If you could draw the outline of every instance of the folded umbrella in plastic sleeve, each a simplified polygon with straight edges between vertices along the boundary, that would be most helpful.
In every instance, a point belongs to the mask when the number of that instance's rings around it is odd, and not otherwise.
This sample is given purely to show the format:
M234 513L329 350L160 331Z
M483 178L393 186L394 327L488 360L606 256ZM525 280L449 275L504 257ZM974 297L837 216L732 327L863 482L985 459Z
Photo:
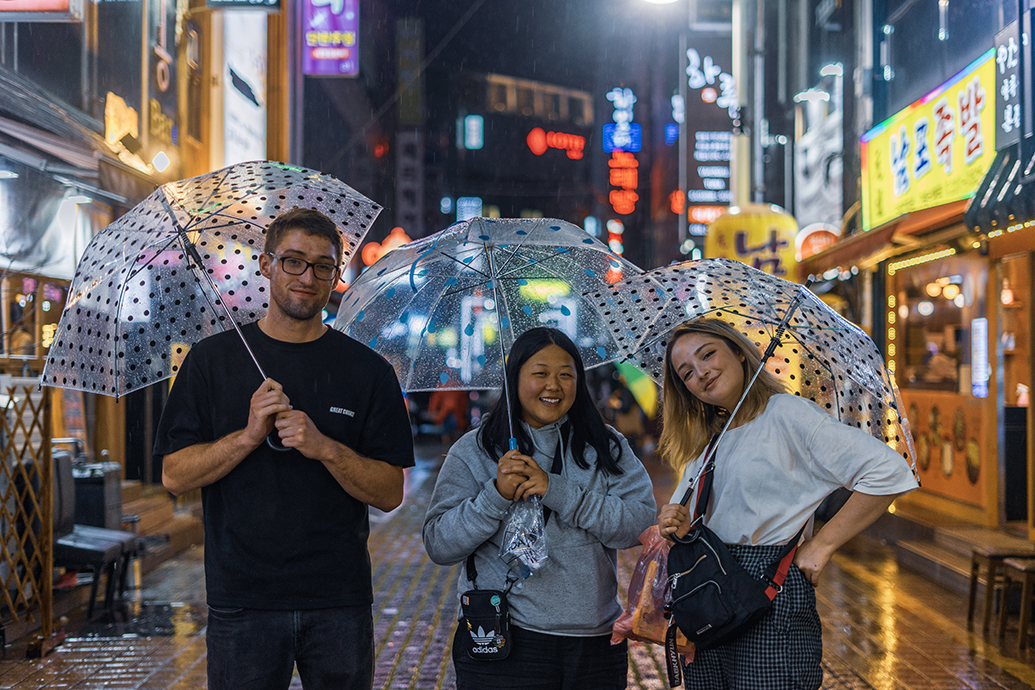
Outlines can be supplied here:
M532 571L539 569L547 559L548 555L545 531L545 520L541 501L538 496L533 496L532 499L514 502L509 509L503 538L500 548L500 557L510 565L517 559Z

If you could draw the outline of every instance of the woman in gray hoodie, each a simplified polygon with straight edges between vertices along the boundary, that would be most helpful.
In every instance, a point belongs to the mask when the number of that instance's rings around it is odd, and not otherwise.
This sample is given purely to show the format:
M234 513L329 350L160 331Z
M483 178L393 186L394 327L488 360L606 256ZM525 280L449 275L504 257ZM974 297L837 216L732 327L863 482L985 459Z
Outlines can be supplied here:
M450 450L441 469L423 527L424 544L433 562L442 565L462 564L473 554L478 589L503 589L518 576L498 554L509 509L516 502L540 495L546 518L547 561L527 579L517 583L507 595L512 620L509 656L497 661L470 658L462 636L474 634L460 625L454 637L453 654L458 690L497 688L531 688L557 690L626 688L627 644L610 645L611 626L623 609L617 597L616 550L638 545L638 535L655 521L656 509L650 478L624 438L605 423L589 394L581 358L574 343L559 329L536 328L521 334L511 349L506 368L509 402L503 395L479 429L467 433ZM517 450L509 450L508 402L513 413ZM464 564L458 581L459 593L473 588Z

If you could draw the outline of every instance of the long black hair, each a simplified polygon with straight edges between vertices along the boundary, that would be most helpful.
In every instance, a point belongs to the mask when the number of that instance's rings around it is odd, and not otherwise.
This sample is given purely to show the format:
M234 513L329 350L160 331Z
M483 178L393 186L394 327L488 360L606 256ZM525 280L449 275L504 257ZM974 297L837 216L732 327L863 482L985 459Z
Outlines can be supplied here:
M522 367L532 356L550 345L557 345L570 355L576 367L576 395L568 414L572 430L571 451L577 465L583 469L590 469L584 454L587 443L595 449L598 465L605 474L617 475L624 473L619 465L621 444L617 434L606 426L604 419L591 398L586 381L584 365L576 346L565 333L555 328L537 327L524 332L513 343L505 368L509 405L515 419L514 432L522 454L532 455L533 443L523 425L519 423L522 408L519 398L519 374ZM479 440L482 447L492 458L499 458L509 450L510 428L508 418L508 396L502 395L487 416L479 429Z

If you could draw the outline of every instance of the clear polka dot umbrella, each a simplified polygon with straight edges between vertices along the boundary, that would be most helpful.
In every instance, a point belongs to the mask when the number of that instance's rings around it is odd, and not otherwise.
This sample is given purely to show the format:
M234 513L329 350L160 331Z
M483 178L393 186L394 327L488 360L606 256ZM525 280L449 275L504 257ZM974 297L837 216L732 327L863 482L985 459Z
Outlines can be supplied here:
M294 208L313 208L334 220L344 238L344 258L348 261L379 212L381 207L333 177L314 171L271 161L255 161L235 165L216 172L163 185L92 239L79 262L43 373L43 385L76 389L118 397L173 376L190 346L202 338L261 318L268 308L268 282L259 273L258 262L268 225L278 216Z
M686 262L635 275L588 294L630 360L661 384L664 376L664 358L669 335L679 324L703 316L728 322L754 342L761 352L767 349L796 297L801 297L765 366L789 387L790 391L814 401L842 422L860 428L888 444L912 464L916 461L907 418L903 414L898 390L877 347L863 330L846 320L806 288L738 262L726 259L708 259Z
M393 364L406 391L433 390L437 388L482 389L503 387L503 354L521 333L536 326L553 326L567 333L579 348L587 369L624 356L613 335L602 319L593 302L582 294L603 289L613 281L643 272L575 225L555 219L474 219L455 224L435 234L399 247L370 267L350 286L339 307L335 327L381 353Z

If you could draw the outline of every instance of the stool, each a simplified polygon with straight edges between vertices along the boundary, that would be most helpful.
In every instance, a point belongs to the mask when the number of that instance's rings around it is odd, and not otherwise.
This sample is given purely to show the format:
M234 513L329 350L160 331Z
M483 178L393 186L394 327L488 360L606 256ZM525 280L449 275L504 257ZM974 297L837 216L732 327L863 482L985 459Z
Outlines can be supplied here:
M126 582L126 572L133 556L138 554L140 549L140 539L131 533L75 524L73 532L56 540L54 547L54 563L58 566L77 570L88 569L92 574L91 592L88 606L87 619L92 618L97 596L99 582L102 575L107 575L105 604L108 611L112 611L116 589L123 595Z
M1011 586L1013 582L1020 582L1022 586L1019 622L1019 629L1018 650L1024 650L1028 644L1028 626L1032 611L1033 594L1035 594L1035 559L1029 558L1008 558L1003 561L1003 585L998 624L998 634L1000 638L1004 635L1008 610L1008 599Z
M986 570L986 581L985 598L982 631L988 631L999 571L1004 560L1008 558L1016 558L1035 557L1035 550L1023 550L1015 548L1007 548L990 545L977 545L972 548L971 571L968 601L967 628L972 630L979 573L983 565Z

